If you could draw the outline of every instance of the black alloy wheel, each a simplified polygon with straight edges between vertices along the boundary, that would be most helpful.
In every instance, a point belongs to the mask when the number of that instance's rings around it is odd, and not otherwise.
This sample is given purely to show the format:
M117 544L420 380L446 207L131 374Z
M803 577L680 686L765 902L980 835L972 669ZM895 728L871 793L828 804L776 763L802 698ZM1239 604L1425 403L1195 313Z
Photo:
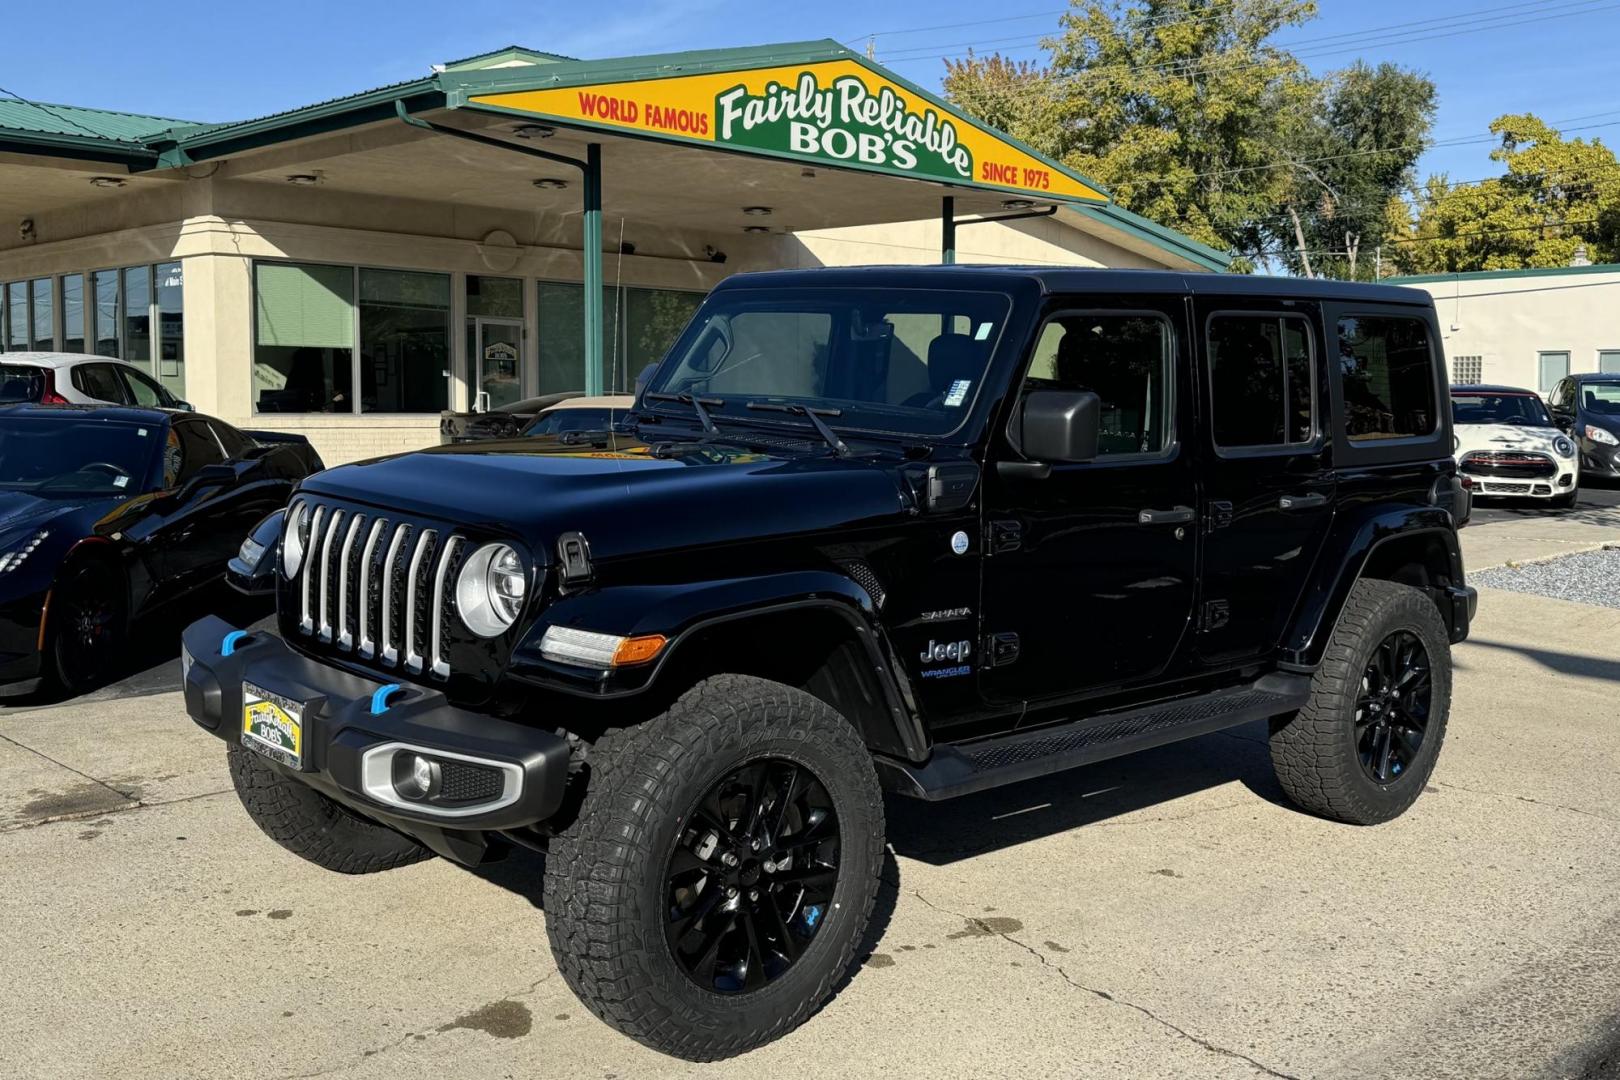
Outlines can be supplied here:
M54 590L49 616L52 626L52 658L56 680L64 690L76 693L95 687L107 679L114 670L126 635L127 599L121 573L103 562L81 562L69 569Z
M1409 770L1420 750L1427 731L1431 711L1433 682L1429 655L1418 635L1404 629L1388 634L1373 651L1363 673L1359 695L1356 700L1355 740L1362 769L1378 784L1391 784Z
M833 801L825 785L800 762L768 756L748 762L723 776L692 808L676 838L665 872L666 941L680 970L700 988L724 995L756 990L789 971L812 942L831 905L839 871L841 837Z

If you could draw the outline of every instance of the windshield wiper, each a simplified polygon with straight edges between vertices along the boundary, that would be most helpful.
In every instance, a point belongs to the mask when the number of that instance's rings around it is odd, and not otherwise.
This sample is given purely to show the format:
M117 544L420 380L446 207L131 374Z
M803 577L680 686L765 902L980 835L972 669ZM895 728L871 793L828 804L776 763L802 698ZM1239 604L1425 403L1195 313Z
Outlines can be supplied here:
M705 406L711 406L717 408L723 407L725 403L724 399L716 398L701 398L686 392L677 393L647 392L643 394L644 400L669 401L691 405L705 432L718 435L718 430Z
M772 411L804 416L809 420L818 433L832 448L837 456L844 457L850 453L849 447L821 418L821 416L839 417L843 414L841 409L812 407L803 405L765 401L751 401L746 403L745 407L751 410Z

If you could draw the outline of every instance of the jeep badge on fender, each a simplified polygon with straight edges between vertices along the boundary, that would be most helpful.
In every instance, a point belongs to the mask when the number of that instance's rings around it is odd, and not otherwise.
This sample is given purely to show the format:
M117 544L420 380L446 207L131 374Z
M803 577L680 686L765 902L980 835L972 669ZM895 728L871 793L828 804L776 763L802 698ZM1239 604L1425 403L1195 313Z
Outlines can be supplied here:
M192 720L222 741L241 804L275 842L342 873L383 871L436 855L472 867L520 847L546 850L544 922L558 970L587 1007L629 1036L668 1054L709 1061L757 1048L812 1017L860 958L885 859L884 791L926 800L950 798L1261 720L1282 789L1301 808L1337 821L1369 825L1399 816L1423 791L1446 733L1453 644L1466 636L1474 608L1455 534L1470 507L1456 474L1440 332L1428 293L1384 286L1232 275L1074 269L936 267L809 270L733 276L718 285L611 429L448 445L327 471L302 482L266 548L279 625L246 632L211 617L185 631L184 698ZM369 942L330 942L339 962L361 961Z

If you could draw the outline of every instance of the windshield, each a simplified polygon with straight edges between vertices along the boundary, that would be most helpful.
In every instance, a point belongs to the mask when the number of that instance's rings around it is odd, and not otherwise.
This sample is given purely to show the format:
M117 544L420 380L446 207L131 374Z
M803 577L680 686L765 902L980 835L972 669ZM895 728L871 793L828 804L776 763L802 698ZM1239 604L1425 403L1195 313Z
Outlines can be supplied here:
M1517 424L1529 426L1552 427L1552 421L1545 407L1539 398L1527 392L1487 393L1455 393L1451 394L1454 424Z
M715 420L746 417L758 420L760 402L815 407L833 428L944 436L959 427L974 401L1009 313L1009 300L1000 294L867 288L796 289L740 290L715 294L705 304L647 386L648 392L699 395ZM691 406L659 402L654 411L691 416ZM804 417L772 413L781 422L807 428Z
M569 432L602 430L608 428L611 419L622 419L626 413L626 409L590 408L559 408L542 413L521 433L525 435L555 435Z
M1582 405L1589 412L1613 416L1620 416L1620 382L1612 383L1589 382L1580 385L1578 389L1582 397Z
M0 404L30 402L37 402L42 395L44 376L42 369L36 366L6 363L0 365Z
M157 447L163 442L161 426L116 422L72 419L61 417L0 417L0 489L101 494L132 494L143 491Z

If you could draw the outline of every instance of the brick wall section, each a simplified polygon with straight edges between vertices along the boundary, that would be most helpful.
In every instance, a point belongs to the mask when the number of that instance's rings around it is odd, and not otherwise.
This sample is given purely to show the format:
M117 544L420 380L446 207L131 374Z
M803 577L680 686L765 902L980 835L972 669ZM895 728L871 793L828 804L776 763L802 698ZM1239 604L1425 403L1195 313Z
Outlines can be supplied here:
M362 417L342 416L277 416L269 413L251 417L224 417L230 422L246 430L266 430L294 433L307 436L327 467L379 456L401 453L439 444L439 415Z

